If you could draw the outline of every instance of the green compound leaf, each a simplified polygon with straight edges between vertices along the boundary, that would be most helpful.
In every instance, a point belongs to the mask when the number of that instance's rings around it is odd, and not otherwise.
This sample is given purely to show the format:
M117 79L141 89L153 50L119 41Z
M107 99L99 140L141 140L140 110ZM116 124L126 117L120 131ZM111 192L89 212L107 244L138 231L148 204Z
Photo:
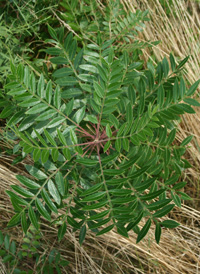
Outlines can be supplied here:
M190 196L183 192L179 191L176 192L181 195L181 199L186 200L192 200L192 198Z
M41 156L41 149L35 149L33 153L33 159L35 162L39 161L39 160Z
M49 150L47 149L43 149L45 150L42 150L41 156L41 160L43 164L47 162L49 157Z
M86 115L84 119L85 121L89 121L94 124L98 124L98 121L96 116L92 115Z
M185 146L189 143L190 143L193 138L193 136L189 136L187 137L182 141L181 146Z
M198 88L200 79L188 89L184 79L179 75L188 57L177 64L173 55L166 57L156 65L149 60L144 70L144 62L138 52L143 52L144 47L149 47L151 43L144 43L138 40L136 34L142 30L143 22L147 20L147 12L140 11L135 13L125 12L123 6L109 0L109 9L105 3L104 16L99 11L99 5L94 6L98 22L98 27L91 23L91 16L87 16L88 26L86 32L93 42L84 41L84 47L81 41L80 32L75 24L70 24L72 31L64 38L64 27L54 29L52 25L47 27L52 38L46 41L52 45L44 51L51 63L50 71L45 62L42 70L44 74L34 66L11 63L11 76L8 70L4 93L0 92L2 112L0 117L7 120L4 134L6 139L14 144L13 153L18 157L12 164L25 158L32 160L32 165L25 166L30 176L17 175L19 183L6 192L11 200L15 214L8 224L12 226L21 224L25 234L31 224L39 230L39 216L49 221L53 212L55 219L52 223L58 225L58 240L63 239L68 224L75 230L79 230L79 243L82 244L86 236L86 230L90 229L99 236L115 228L123 237L128 237L128 231L133 230L137 235L137 242L143 239L148 232L153 219L156 226L155 239L159 244L162 227L177 227L177 222L157 220L168 214L175 205L181 206L181 199L191 199L186 193L179 191L186 185L179 178L183 170L191 165L182 157L192 137L188 136L180 143L176 141L176 126L184 113L195 113L194 108L198 107L200 103L191 97ZM89 2L86 10L79 10L78 1L72 1L73 11L79 11L79 16L90 11L91 6ZM74 13L69 16L69 21L77 22ZM170 189L172 199L166 198ZM118 20L113 21L113 10ZM60 273L60 268L56 265L56 270ZM56 262L60 260L56 255ZM104 31L99 33L98 28ZM144 228L139 228L142 223ZM64 210L62 215L60 210Z
M111 138L112 134L112 131L109 124L107 124L106 127L106 133L109 138Z
M166 220L162 222L159 224L167 228L174 228L179 226L180 224L173 220Z
M58 129L57 128L58 137L60 141L63 145L67 145L66 139L65 138L61 131Z
M106 201L104 201L92 204L92 205L83 206L83 208L82 209L87 211L90 210L88 211L101 208L107 204L108 203L107 199Z
M56 162L58 160L59 154L58 150L59 149L55 148L53 150L52 148L51 154L54 162Z
M129 231L135 227L141 220L143 216L144 212L140 212L140 213L135 220L136 221L134 221L130 223L129 224L127 227L127 231Z
M187 57L186 57L178 64L177 69L178 69L182 68L187 61L188 61L189 57L188 55Z
M121 235L128 238L128 234L126 228L124 226L120 225L120 227L118 224L117 228L117 232Z
M57 35L55 31L52 27L48 25L48 31L52 38L55 38L53 39L57 40Z
M38 210L43 217L49 221L51 221L51 217L46 209L40 200L38 198L35 200L35 204Z
M105 190L103 193L103 191L101 192L95 193L84 198L83 198L82 202L90 202L99 200L103 198L106 194Z
M13 190L14 190L21 195L28 198L34 197L34 194L31 192L27 190L26 189L16 185L13 185L11 186Z
M104 90L98 83L94 82L94 88L96 93L100 98L104 98Z
M195 82L190 88L186 94L188 96L192 96L195 92L200 82L200 80L199 80Z
M58 190L63 197L65 193L65 182L61 172L58 172L55 177L55 180Z
M29 179L24 176L20 175L17 175L16 177L18 180L19 181L24 185L30 189L36 189L40 188L40 185L37 183Z
M21 216L21 224L23 232L26 234L28 229L28 225L27 221L26 214L24 211Z
M48 194L44 188L41 193L42 197L49 208L50 210L56 213L58 213L57 207L55 205L50 198Z
M97 73L97 71L96 67L92 65L86 65L88 64L84 65L81 65L78 67L84 70L88 71L92 73Z
M43 172L35 167L30 165L27 165L25 166L28 172L34 177L39 180L42 180L47 178L47 175Z
M30 220L34 227L38 230L39 228L39 226L37 218L35 213L32 207L30 205L28 211L28 215L30 219Z
M11 199L13 205L14 207L14 203L18 205L26 205L29 203L23 199L19 197L18 196L18 195L11 191L7 190L6 191L6 192Z
M26 112L26 114L30 114L28 115L32 114L36 114L41 112L47 109L48 107L48 105L41 103L40 104L36 104L38 105L32 107L31 109Z
M161 208L166 205L173 200L171 199L162 199L164 200L157 201L152 203L148 205L147 206L148 209L151 210L156 210Z
M179 196L173 191L171 191L171 196L175 204L180 208L181 208L181 200Z
M84 166L93 167L91 166L96 166L98 163L98 161L87 159L83 158L85 159L77 159L76 162L80 164L83 164Z
M164 207L160 210L158 210L155 214L154 212L153 217L158 217L156 218L161 217L162 217L169 213L173 208L175 205L173 204L169 204L171 205L168 205Z
M75 113L75 116L74 116L77 123L79 124L83 119L85 115L85 107L84 107L80 109Z
M137 238L136 243L138 243L145 237L148 232L149 229L151 225L151 219L148 219L146 223L139 233Z
M157 243L158 244L159 244L161 235L162 230L161 232L161 227L160 223L158 223L156 224L155 235L155 239Z
M14 215L10 220L7 225L9 227L15 226L20 222L21 218L21 213L18 213Z
M57 204L60 205L61 201L61 199L58 191L56 187L55 186L55 185L51 179L49 179L48 182L48 190L50 194Z
M146 194L140 197L140 199L146 201L151 200L162 194L164 191L165 193L165 189L161 189L152 193Z
M103 184L104 183L99 183L82 192L80 195L82 197L89 195L96 192L102 188Z
M64 223L59 227L58 232L58 241L60 242L63 238L66 232L67 227L66 222L62 222Z
M71 159L71 154L69 149L68 148L64 148L62 152L63 152L63 154L68 161L72 160Z
M176 66L175 60L173 55L172 54L171 52L170 55L170 62L172 71L174 71Z
M44 133L46 137L51 144L56 147L57 145L57 144L51 134L45 129L44 128Z
M113 224L111 225L110 225L107 227L99 231L96 235L99 236L108 232L114 228L114 224Z
M85 240L86 232L86 225L82 226L82 227L79 234L79 243L81 246L84 240Z
M193 106L199 107L200 105L200 103L194 99L190 98L185 98L184 101L186 103Z
M105 210L105 211L98 213L94 214L96 215L91 215L91 217L87 220L91 220L89 221L94 220L100 219L106 216L110 211L111 210Z

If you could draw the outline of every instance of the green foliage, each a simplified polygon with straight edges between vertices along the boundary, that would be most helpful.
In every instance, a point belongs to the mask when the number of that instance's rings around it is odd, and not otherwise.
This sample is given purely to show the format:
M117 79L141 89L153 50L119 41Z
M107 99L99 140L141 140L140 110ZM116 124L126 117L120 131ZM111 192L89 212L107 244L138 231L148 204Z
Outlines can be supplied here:
M11 190L6 191L11 200L16 213L7 226L21 225L25 234L31 223L38 231L42 219L59 225L58 232L58 241L62 240L68 225L79 231L79 243L83 244L88 228L99 236L115 228L119 234L128 237L128 231L133 230L137 235L137 242L141 241L146 235L152 223L156 224L155 238L158 244L161 234L161 227L174 227L179 225L172 221L163 221L159 219L168 214L175 205L181 207L181 199L191 199L184 193L179 191L186 183L178 181L182 171L191 165L182 157L190 140L188 136L179 146L174 141L176 134L176 127L174 121L180 121L180 114L196 112L192 107L200 104L191 98L198 86L198 80L188 91L180 72L188 57L176 65L174 57L170 54L170 64L166 57L155 67L149 62L146 69L139 57L138 52L143 45L137 44L133 41L136 30L141 30L138 26L143 27L142 20L146 20L146 12L125 15L118 1L112 1L104 12L106 16L99 22L95 31L96 39L91 35L88 42L80 40L72 31L65 35L63 28L54 28L48 25L51 47L46 47L45 52L50 58L52 69L48 75L41 73L39 78L31 68L22 64L16 65L11 62L11 72L4 87L6 99L10 102L0 114L0 118L6 119L7 132L17 141L13 151L21 152L23 157L30 155L35 165L25 167L32 178L17 176L20 185L13 185ZM86 10L86 6L76 1L70 1L63 7L73 10L71 4L76 9L79 4ZM59 209L63 209L65 213L58 216ZM87 12L92 13L92 4ZM56 218L52 220L52 213L56 214ZM132 49L131 55L128 49ZM123 42L123 47L119 46Z
M22 62L26 62L31 66L38 71L42 71L42 64L38 50L42 45L44 40L49 38L46 31L45 33L46 26L46 22L50 20L51 16L51 9L56 6L53 0L29 1L19 0L21 1L1 1L0 8L0 88L2 88L1 81L3 84L7 76L10 72L10 60L13 60L16 65Z
M32 260L34 267L38 274L43 273L52 273L56 270L56 273L62 273L62 267L66 266L70 263L67 261L62 259L62 255L58 251L57 249L53 248L48 252L45 246L45 250L43 250L42 234L35 230L31 225L29 230L24 237L22 243L18 243L17 241L11 239L11 238L8 234L4 235L0 230L0 256L4 265L6 266L7 273L30 274L35 273L27 263L28 260Z
M113 39L113 46L118 52L125 48L132 52L134 48L138 50L147 46L151 47L159 42L148 41L142 42L137 38L138 32L141 32L145 26L144 22L149 20L147 10L143 12L138 10L134 13L125 11L123 6L119 0L113 1L107 1L106 4L99 1L93 0L80 1L74 0L69 0L65 1L61 1L61 6L65 9L58 13L60 17L66 22L72 30L76 32L78 40L82 40L83 42L88 44L89 41L92 41L98 44L101 43L101 35L104 36L104 41ZM131 44L129 47L129 42Z

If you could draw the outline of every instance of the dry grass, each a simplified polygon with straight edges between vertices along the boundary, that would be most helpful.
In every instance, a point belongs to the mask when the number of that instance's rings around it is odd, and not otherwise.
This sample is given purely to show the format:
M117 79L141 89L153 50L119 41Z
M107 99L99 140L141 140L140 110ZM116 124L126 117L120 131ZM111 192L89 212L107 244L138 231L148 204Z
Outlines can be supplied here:
M136 239L135 234L131 234L129 239L123 237L119 235L114 231L97 238L91 233L87 235L83 246L79 245L77 237L69 228L63 241L58 245L56 237L57 233L56 228L48 225L44 222L42 229L43 237L41 253L46 251L54 246L58 248L64 257L72 263L64 270L63 268L63 273L94 274L116 274L120 273L124 274L141 273L175 274L179 273L188 274L195 274L200 273L200 220L199 201L200 155L199 151L200 143L200 129L199 125L200 109L197 109L196 115L184 115L179 131L177 139L179 141L183 140L187 135L193 134L195 138L188 149L187 154L187 159L192 163L194 167L187 170L183 176L188 181L188 185L185 191L194 199L192 203L185 205L180 209L176 208L170 216L180 222L182 226L172 230L164 229L162 235L160 245L157 245L154 240L154 228L152 227L148 236L139 244L135 245ZM149 8L152 21L148 23L141 40L160 40L163 42L152 49L157 60L161 60L163 56L168 56L172 51L178 59L183 59L186 55L191 55L191 57L186 65L185 75L189 83L196 81L200 76L200 44L199 40L200 34L200 18L198 5L193 1L173 0L170 19L166 16L165 11L158 0L121 0L127 10L134 10L138 8L144 9ZM13 214L13 209L4 191L10 188L10 184L17 184L18 182L15 178L15 174L24 172L17 167L11 168L11 160L8 156L0 161L0 229L5 228L8 221ZM19 244L22 240L21 230L18 228L7 230ZM0 273L5 274L6 272L3 265L0 260ZM147 51L143 51L146 59L150 58L150 53Z

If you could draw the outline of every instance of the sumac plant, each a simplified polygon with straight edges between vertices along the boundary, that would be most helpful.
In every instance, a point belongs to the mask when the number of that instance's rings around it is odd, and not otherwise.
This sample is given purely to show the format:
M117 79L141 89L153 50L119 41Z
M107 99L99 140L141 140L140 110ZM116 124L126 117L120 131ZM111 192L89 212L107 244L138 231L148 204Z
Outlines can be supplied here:
M191 137L184 139L181 144L175 142L177 122L180 122L180 114L196 112L191 106L199 106L198 102L191 98L197 88L199 81L187 89L180 72L188 57L177 64L171 53L169 61L165 58L155 67L149 61L145 69L141 60L124 51L116 55L113 39L105 41L100 33L96 43L90 43L83 48L71 32L65 37L62 29L56 31L49 26L51 48L44 50L51 56L52 70L49 74L49 80L41 74L38 78L30 68L21 64L17 67L11 63L12 72L5 86L6 95L10 103L1 113L1 118L7 118L7 130L16 143L14 153L22 152L23 158L27 155L32 157L34 164L25 166L31 177L17 175L20 185L13 185L11 190L6 191L10 198L16 213L10 221L9 226L21 225L25 234L31 224L39 230L41 218L58 225L58 239L62 240L68 225L79 232L79 240L82 244L88 229L92 230L98 236L114 229L126 238L130 229L137 233L137 243L146 235L151 225L155 224L155 240L159 243L162 227L172 228L179 225L173 220L163 220L162 217L169 213L175 206L181 207L181 200L190 199L182 190L186 183L180 179L183 170L191 166L183 157Z

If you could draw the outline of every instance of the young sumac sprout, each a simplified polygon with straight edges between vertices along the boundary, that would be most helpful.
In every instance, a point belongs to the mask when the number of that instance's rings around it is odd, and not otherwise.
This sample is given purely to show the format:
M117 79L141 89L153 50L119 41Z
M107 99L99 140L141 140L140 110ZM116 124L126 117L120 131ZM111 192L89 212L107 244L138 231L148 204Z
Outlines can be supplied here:
M94 42L85 43L83 47L80 40L71 32L66 34L61 28L55 29L48 27L52 46L44 50L53 64L54 71L49 76L41 74L39 78L32 69L22 63L18 65L11 63L12 74L8 78L5 87L5 107L0 117L7 120L8 135L20 140L14 150L20 152L24 158L28 155L32 158L34 164L26 166L29 177L17 175L19 183L6 192L10 198L16 213L10 221L9 226L21 225L25 234L31 224L39 230L42 218L58 226L58 240L62 240L69 226L75 231L79 231L79 243L83 243L86 234L89 229L98 236L114 229L120 234L126 237L131 229L137 234L137 242L141 241L147 234L152 224L155 224L155 239L158 244L163 229L177 227L177 222L162 219L176 206L181 207L181 200L191 199L182 189L186 183L181 180L182 172L191 165L183 157L191 138L189 136L180 143L176 140L176 128L182 114L195 112L192 106L200 106L199 102L192 98L200 81L195 82L188 90L181 74L181 69L189 57L184 58L178 65L171 53L169 61L165 58L155 66L149 62L146 67L138 52L142 48L135 36L136 26L146 19L147 12L129 13L128 17L119 15L119 26L114 30L115 24L106 23L99 27L99 32ZM122 50L121 43L125 43ZM114 3L120 1L109 1ZM8 104L12 104L12 109Z

